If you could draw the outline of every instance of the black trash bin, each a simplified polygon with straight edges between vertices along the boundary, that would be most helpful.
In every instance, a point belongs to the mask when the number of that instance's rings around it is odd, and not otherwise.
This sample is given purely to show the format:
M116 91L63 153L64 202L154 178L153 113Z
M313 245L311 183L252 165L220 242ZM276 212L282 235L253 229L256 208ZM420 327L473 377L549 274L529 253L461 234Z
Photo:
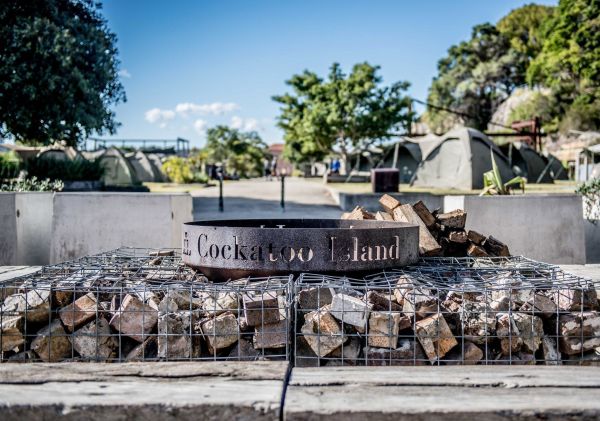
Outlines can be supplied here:
M375 193L380 193L399 192L399 170L394 168L380 168L378 169L371 169L371 179L372 191Z

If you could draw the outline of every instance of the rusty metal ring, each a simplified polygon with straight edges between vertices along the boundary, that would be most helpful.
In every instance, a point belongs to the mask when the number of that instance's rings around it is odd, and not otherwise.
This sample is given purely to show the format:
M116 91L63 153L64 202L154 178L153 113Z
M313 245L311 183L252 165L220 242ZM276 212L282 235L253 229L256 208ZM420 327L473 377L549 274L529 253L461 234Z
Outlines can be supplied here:
M405 223L369 220L302 219L249 219L245 220L226 220L196 221L183 224L182 255L185 264L199 270L215 282L249 276L263 276L307 272L332 273L356 273L381 270L411 264L418 260L418 226Z

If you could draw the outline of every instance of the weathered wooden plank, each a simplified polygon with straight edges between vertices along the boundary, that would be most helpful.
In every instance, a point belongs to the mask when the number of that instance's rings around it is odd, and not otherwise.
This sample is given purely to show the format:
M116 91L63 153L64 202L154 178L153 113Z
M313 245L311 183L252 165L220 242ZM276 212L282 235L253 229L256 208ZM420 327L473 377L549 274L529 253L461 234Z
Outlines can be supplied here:
M0 367L0 411L3 420L44 419L60 418L77 420L86 419L178 420L215 419L278 419L287 366L286 362L254 362L250 363L230 362L186 362L182 363L76 364L7 364Z
M551 387L541 389L536 388L466 387L453 386L449 387L432 386L425 388L409 386L377 386L357 384L325 387L306 387L290 386L287 391L283 417L286 421L297 420L318 420L332 417L345 420L441 420L532 420L545 419L560 420L564 419L585 420L597 419L600 414L600 390L587 388L570 389Z
M407 367L330 367L326 369L312 368L295 368L290 379L290 385L297 386L363 385L386 386L445 386L449 387L458 386L481 386L514 388L519 387L575 387L596 388L600 389L600 368L571 366L567 367L523 366L471 366Z

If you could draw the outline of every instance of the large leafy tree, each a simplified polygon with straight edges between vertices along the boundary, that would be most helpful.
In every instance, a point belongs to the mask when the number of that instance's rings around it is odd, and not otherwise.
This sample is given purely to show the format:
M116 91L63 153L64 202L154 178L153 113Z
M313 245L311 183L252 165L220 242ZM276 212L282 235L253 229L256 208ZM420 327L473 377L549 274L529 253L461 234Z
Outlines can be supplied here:
M0 136L12 136L20 142L46 144L61 140L73 146L91 133L114 133L117 126L112 106L126 98L118 76L119 62L117 58L116 36L108 30L106 21L100 13L100 4L90 0L3 0L0 4Z
M291 88L293 92L272 98L281 105L281 112L278 118L278 125L283 129L286 143L286 155L295 162L308 162L321 159L336 149L347 163L350 151L354 149L364 149L374 142L389 137L391 132L408 128L412 120L412 114L410 110L410 98L404 94L409 85L407 82L398 82L383 87L378 67L366 63L355 64L350 74L345 74L337 62L332 65L327 79L323 79L313 72L307 70L300 74L294 76L286 82Z
M433 129L445 128L455 122L462 122L466 125L482 130L486 128L495 109L518 86L525 82L525 71L527 63L525 56L511 49L510 39L490 23L474 26L471 39L451 47L448 51L448 55L438 62L438 76L435 77L429 90L428 99L427 121ZM446 110L457 111L456 115Z
M529 83L533 85L542 85L550 88L558 106L557 112L561 115L561 125L563 129L573 128L584 130L600 130L600 2L596 0L561 0L554 16L545 25L545 40L540 54L536 57L528 68L527 75Z
M237 174L242 177L258 176L262 175L263 163L266 156L266 145L255 131L245 132L223 125L219 125L207 130L207 138L206 145L204 149L207 162L220 163L224 165L228 172Z
M545 27L548 21L554 16L555 7L533 4L529 4L513 10L499 21L496 26L499 31L509 40L511 48L515 51L525 56L529 59L535 58L541 52L546 35Z

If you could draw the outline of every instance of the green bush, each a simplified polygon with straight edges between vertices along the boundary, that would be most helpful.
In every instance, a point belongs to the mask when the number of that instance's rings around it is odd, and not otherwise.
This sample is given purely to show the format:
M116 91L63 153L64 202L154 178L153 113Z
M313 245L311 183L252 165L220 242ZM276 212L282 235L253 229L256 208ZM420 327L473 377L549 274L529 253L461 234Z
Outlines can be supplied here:
M68 181L97 181L101 179L105 170L98 161L89 161L83 158L79 158L74 160L64 160L52 158L38 157L27 162L26 169L30 177L36 177L39 179L44 179Z
M13 151L8 152L0 153L0 180L7 180L15 178L18 176L20 168L20 161L18 157Z
M600 178L596 178L587 181L578 187L576 191L579 194L583 195L584 211L586 218L594 223L600 219Z
M19 178L8 183L0 185L0 191L9 192L20 192L43 191L61 191L65 184L60 180L51 180L49 179L41 180L34 176L30 178Z
M208 182L208 177L195 169L194 165L187 159L175 156L171 156L165 160L161 168L171 182L180 184L195 183L204 183Z

